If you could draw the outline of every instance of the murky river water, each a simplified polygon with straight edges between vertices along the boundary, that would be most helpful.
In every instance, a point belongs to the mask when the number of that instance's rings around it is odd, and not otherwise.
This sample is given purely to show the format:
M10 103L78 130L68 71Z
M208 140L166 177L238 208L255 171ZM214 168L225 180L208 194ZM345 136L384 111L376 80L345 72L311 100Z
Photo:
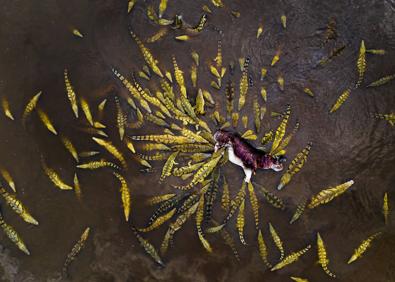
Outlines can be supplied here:
M145 17L146 3L139 0L131 14L126 13L127 1L24 1L16 0L3 3L0 9L0 94L8 97L16 122L0 116L0 163L14 175L19 197L40 222L39 227L26 225L4 203L2 209L6 219L23 237L31 252L30 256L23 255L2 233L0 244L0 276L3 281L58 281L65 257L86 226L91 226L92 232L86 247L70 268L70 280L78 281L290 281L289 276L307 277L311 281L331 280L316 263L315 248L296 263L276 272L267 271L259 256L252 216L247 216L246 236L247 246L237 245L242 260L238 263L218 235L209 237L214 249L214 254L207 254L198 240L192 220L177 234L173 246L165 258L166 268L156 266L140 247L123 217L120 204L119 183L109 171L79 172L84 201L78 202L74 193L57 190L43 173L40 163L41 155L67 182L72 183L75 163L58 139L43 127L36 114L30 116L25 130L21 125L20 117L27 102L39 89L43 91L39 104L52 119L58 131L71 139L79 151L97 150L89 135L77 131L78 124L71 113L64 86L63 72L66 67L77 93L87 99L92 107L108 96L116 94L126 98L127 92L111 73L111 66L128 76L145 63L128 30L129 25L140 38L147 38L159 29ZM316 231L324 237L330 261L329 267L338 275L338 281L395 281L395 215L385 227L381 211L383 194L388 191L391 206L395 206L395 161L394 130L388 123L371 118L369 112L391 113L395 108L394 82L374 89L357 89L337 113L329 115L328 110L341 92L357 79L355 64L361 40L365 40L367 48L386 49L386 56L367 56L366 83L395 72L395 3L391 1L308 1L224 1L226 8L214 8L209 1L170 1L165 16L183 15L185 22L196 24L202 13L201 6L206 4L213 8L208 27L198 36L187 42L175 42L174 36L183 32L173 31L160 42L148 45L163 69L171 69L171 55L175 54L180 66L188 77L192 50L198 51L204 64L215 57L219 35L216 29L223 30L222 42L225 64L247 55L251 57L250 71L255 81L250 93L260 90L259 74L261 65L268 67L278 47L282 48L281 60L274 68L270 68L265 83L268 93L267 111L282 111L287 103L293 105L292 124L298 119L302 126L286 152L291 160L310 140L313 145L307 164L285 189L277 194L287 202L286 211L275 210L262 200L262 227L268 237L267 221L273 222L283 241L287 252L300 249L309 243L315 246ZM172 192L173 188L166 183L158 184L161 164L155 164L156 172L149 174L139 172L140 168L130 157L127 180L132 192L132 222L139 226L143 225L152 211L141 202L150 196ZM346 193L331 203L306 213L295 225L287 223L301 197L309 197L324 188L345 182L350 179L355 179L355 185ZM377 231L384 233L360 261L347 266L346 261L361 241ZM108 125L106 131L116 145L120 145L115 124L115 103L108 103L104 123ZM225 171L233 196L239 188L243 176L238 167L227 164ZM260 171L253 179L274 191L280 175L274 172ZM323 34L330 17L335 17L338 37L323 46ZM318 66L319 60L341 44L346 46L343 53L325 66ZM146 235L155 246L160 246L166 227ZM200 70L199 86L209 90L210 73ZM262 123L264 128L275 128L279 121L267 115ZM285 92L279 92L276 79L280 73L285 77ZM128 135L154 132L154 127L147 125L142 130L128 131ZM258 25L263 18L264 32L258 41L255 36ZM76 38L70 31L75 26L86 36L82 39ZM225 109L225 98L222 89L215 97ZM303 87L310 87L316 95L313 99L303 93ZM269 257L276 260L276 247L269 243ZM281 28L280 17L287 14L287 30ZM239 11L241 16L237 19L230 14L231 10ZM237 86L240 74L238 69L233 78ZM250 128L254 119L250 115ZM249 206L245 214L251 214Z

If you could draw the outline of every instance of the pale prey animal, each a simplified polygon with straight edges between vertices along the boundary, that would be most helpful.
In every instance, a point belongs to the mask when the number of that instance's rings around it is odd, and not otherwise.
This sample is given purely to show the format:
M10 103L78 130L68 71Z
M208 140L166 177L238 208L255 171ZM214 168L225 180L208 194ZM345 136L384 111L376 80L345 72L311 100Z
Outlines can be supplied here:
M215 147L215 151L223 147L227 148L230 163L231 162L242 167L245 175L244 181L248 183L251 179L253 173L255 173L258 168L263 169L272 169L275 171L279 171L283 170L283 164L287 159L283 156L272 156L264 151L256 148L243 138L237 133L224 130L219 130L213 135L216 142Z

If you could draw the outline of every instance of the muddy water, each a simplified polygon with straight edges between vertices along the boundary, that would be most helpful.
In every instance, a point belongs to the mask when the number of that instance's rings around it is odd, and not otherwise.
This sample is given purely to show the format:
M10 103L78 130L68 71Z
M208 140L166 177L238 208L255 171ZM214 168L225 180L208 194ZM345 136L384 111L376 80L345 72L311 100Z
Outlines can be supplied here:
M77 131L79 124L72 115L64 89L63 70L68 69L77 94L86 97L91 105L96 105L105 97L116 94L125 97L127 93L112 75L111 66L127 76L142 66L143 60L128 32L128 25L143 39L157 32L158 27L149 22L145 14L146 3L139 2L129 16L126 12L126 1L51 1L29 2L16 0L2 4L0 11L0 94L8 96L16 122L0 116L0 164L8 169L15 179L19 197L40 222L38 227L26 225L3 204L4 217L23 237L33 255L27 256L18 251L5 236L1 233L0 264L2 281L58 281L65 256L87 225L92 228L91 237L82 253L70 268L70 280L78 281L289 281L289 276L307 277L312 281L330 280L315 263L315 249L296 263L274 274L265 268L258 255L251 211L247 207L246 247L237 245L242 262L237 262L219 236L208 237L215 250L210 256L201 247L192 222L187 223L182 231L177 234L173 247L165 258L166 268L160 269L146 256L123 219L117 182L109 171L95 172L78 172L83 192L83 202L78 202L73 192L62 192L53 187L40 168L41 155L68 183L72 183L76 163L64 149L60 141L43 127L35 113L29 118L26 128L22 127L20 119L25 103L39 90L43 91L39 106L47 111L59 132L69 137L80 151L97 150L89 135ZM371 119L369 112L394 112L393 83L374 89L357 89L338 112L329 116L328 110L342 91L356 80L355 63L361 38L369 48L383 48L388 51L386 56L368 56L366 83L395 71L395 4L391 1L303 1L225 1L226 9L212 8L208 26L202 34L186 43L175 42L173 38L180 31L173 31L163 40L150 46L163 69L171 69L170 54L176 54L179 64L186 74L191 63L190 50L197 50L204 63L215 57L219 29L223 31L222 40L224 63L235 62L242 56L250 56L254 85L249 94L258 92L260 66L268 67L278 47L282 48L281 61L273 68L269 68L268 77L263 83L268 89L267 111L282 111L287 103L293 107L291 125L299 120L302 127L288 148L289 160L311 140L314 144L307 164L284 191L276 193L288 203L285 211L277 211L261 200L264 235L268 242L270 260L277 260L278 253L269 239L267 223L271 221L283 239L287 253L315 243L315 235L318 230L326 242L331 268L338 276L340 281L395 281L395 239L394 218L384 227L381 209L383 193L388 191L391 206L395 206L394 173L395 158L394 131L388 124ZM156 172L148 174L139 172L141 167L132 160L127 150L122 150L130 158L127 179L133 195L132 220L137 225L143 225L151 212L142 203L147 197L173 191L169 184L157 184L161 164L155 164ZM356 184L345 194L328 205L307 213L294 225L287 224L297 203L324 188L341 183L353 178ZM202 1L170 1L166 16L181 13L186 22L193 24L200 20ZM359 242L377 231L385 231L361 261L349 266L345 262ZM121 147L115 126L114 104L111 100L107 107L104 123L108 125L107 132L116 145ZM238 168L227 164L224 170L234 196L244 176ZM273 191L279 180L279 173L259 171L253 179ZM338 38L322 46L325 27L331 17L336 18ZM345 51L324 67L318 66L319 60L333 49L345 44ZM199 69L199 86L209 90L210 77L206 70ZM159 246L165 231L165 227L147 236L155 246ZM264 129L275 128L279 121L267 115L263 122ZM224 114L225 104L223 90L214 95ZM255 37L257 25L264 18L264 33L258 41ZM279 73L285 77L285 92L280 92L276 82ZM141 130L127 132L131 135L155 131L155 126L147 125ZM76 38L70 32L75 26L86 36L82 39ZM314 90L315 98L308 97L302 90L306 86ZM288 19L286 31L281 27L280 18L285 13ZM241 72L237 68L234 77L226 76L237 83ZM230 10L240 11L238 20L230 15ZM149 84L151 90L158 82L156 76ZM248 101L245 109L251 108Z

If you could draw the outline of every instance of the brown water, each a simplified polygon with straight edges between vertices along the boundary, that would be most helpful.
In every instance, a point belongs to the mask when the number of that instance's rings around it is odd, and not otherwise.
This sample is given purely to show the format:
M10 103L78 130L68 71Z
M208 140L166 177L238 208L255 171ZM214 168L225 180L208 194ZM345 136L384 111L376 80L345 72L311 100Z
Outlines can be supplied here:
M395 216L385 227L381 210L383 194L389 192L390 206L395 206L394 171L395 160L394 131L388 123L370 118L369 112L388 113L395 110L394 82L381 87L355 90L349 99L335 114L329 115L328 110L342 91L357 80L355 65L360 42L363 38L368 48L387 49L386 56L367 56L366 83L395 72L395 3L391 1L225 1L226 9L216 9L207 1L170 1L165 17L180 13L186 22L193 24L199 20L203 2L211 6L214 14L209 15L209 25L200 35L185 43L175 42L173 37L181 31L173 31L161 42L148 45L159 61L162 69L171 69L171 57L174 53L189 82L190 50L198 51L203 63L215 58L218 35L214 27L223 30L222 42L225 65L234 60L237 69L233 78L237 88L240 72L237 67L239 57L250 56L254 86L248 93L257 93L260 88L259 75L261 65L270 68L265 82L268 92L267 112L282 111L290 103L293 109L291 124L299 119L301 127L288 149L289 160L311 140L313 145L307 164L283 191L276 193L274 189L281 175L273 172L258 172L254 179L284 199L287 206L285 211L276 210L261 199L262 226L272 262L278 257L277 251L269 238L267 222L272 222L284 242L287 253L315 243L316 232L320 232L326 244L330 261L329 268L343 281L395 281ZM239 264L219 236L208 236L215 251L207 255L198 240L193 222L188 222L176 236L174 244L165 258L166 268L157 267L138 244L123 216L120 204L119 183L106 169L101 172L78 172L83 192L83 202L78 202L73 192L64 192L55 188L43 172L40 165L41 156L71 184L76 164L58 139L44 128L35 113L28 120L26 130L21 126L20 118L26 103L39 90L43 91L39 104L52 119L58 131L71 139L79 151L99 150L88 135L77 131L78 123L73 117L64 88L63 71L66 67L77 94L87 98L93 110L104 97L115 94L125 97L127 92L110 72L113 66L129 78L133 70L140 69L144 62L128 31L129 24L138 36L145 39L155 33L159 27L149 22L145 14L146 3L139 2L129 16L126 12L127 1L15 1L3 2L0 12L0 94L8 96L16 121L12 122L1 114L0 164L8 169L15 179L19 197L40 222L38 227L26 225L4 203L3 210L5 219L20 233L31 252L31 256L23 255L2 233L0 253L1 281L58 281L65 257L86 226L91 226L92 232L86 247L70 268L70 280L79 281L290 281L289 276L300 276L315 281L328 281L328 277L316 263L315 247L298 262L274 273L265 268L258 254L251 212L247 207L246 248L238 243L241 260ZM149 174L139 172L140 168L119 141L115 124L114 103L109 101L104 122L111 140L129 157L128 183L132 190L132 221L142 227L152 211L141 203L149 196L172 192L170 185L157 183L161 163L155 164L156 172ZM349 191L329 204L306 213L293 225L287 224L302 196L309 197L324 188L344 182L354 178L355 183ZM362 259L351 265L345 264L356 246L364 239L378 231L384 232ZM239 188L243 176L239 168L226 164L225 171L233 196ZM332 16L336 19L338 37L322 47L324 28ZM324 67L317 66L320 59L332 49L346 44L345 51ZM157 248L160 244L166 227L146 235ZM210 75L201 68L199 74L199 86L209 90ZM279 45L283 50L280 62L273 68L268 67ZM263 122L263 128L275 128L279 121L267 114ZM279 91L275 78L281 73L285 79L285 92ZM155 126L145 124L143 130L127 132L132 135L155 131ZM255 36L258 24L264 18L264 33L258 41ZM225 108L224 92L213 91L215 98ZM70 33L75 26L86 36L81 40ZM280 15L287 14L287 30L281 28ZM309 98L302 90L307 86L315 92L315 98ZM230 15L230 10L240 11L241 17L236 19ZM230 229L237 242L236 231ZM248 102L244 109L251 108Z

